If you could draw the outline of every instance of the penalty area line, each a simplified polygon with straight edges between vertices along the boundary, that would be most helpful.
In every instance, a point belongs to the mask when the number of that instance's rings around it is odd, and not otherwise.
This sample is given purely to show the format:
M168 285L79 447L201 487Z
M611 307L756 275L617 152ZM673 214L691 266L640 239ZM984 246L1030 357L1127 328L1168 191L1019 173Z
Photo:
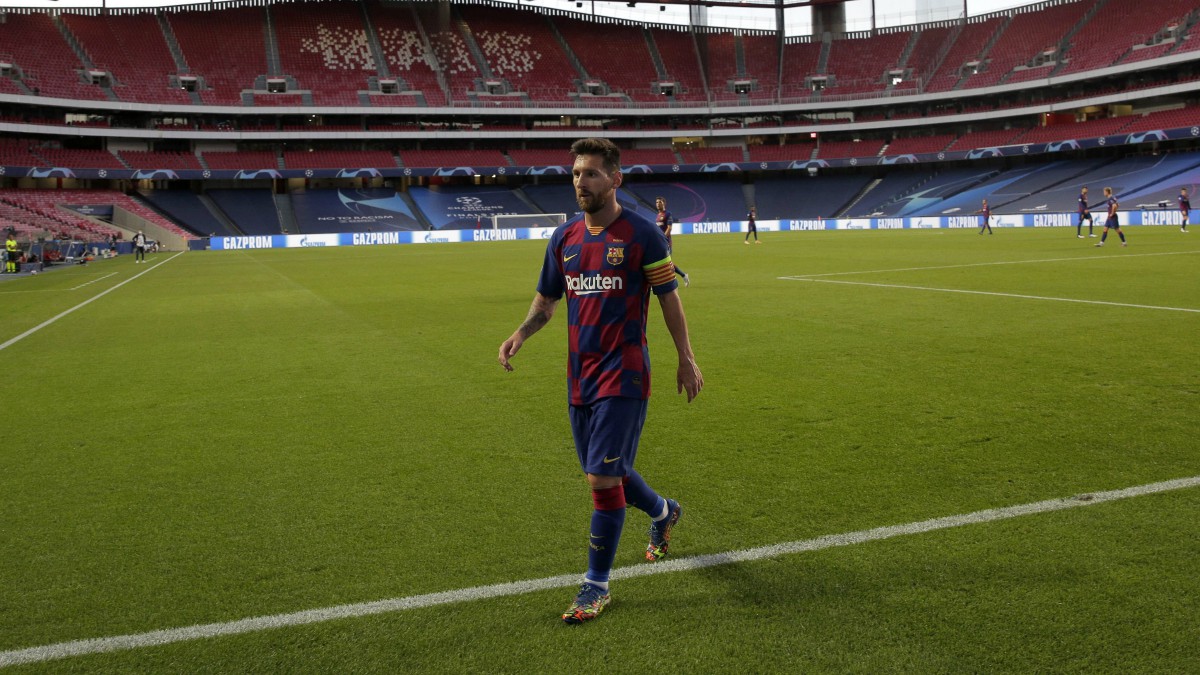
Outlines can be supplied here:
M1103 301L1009 293L930 287L911 285L891 284L798 277L782 277L781 280L860 286L895 289L916 290L947 293L967 294L1024 299L1097 305L1194 313L1200 313L1200 309L1194 308L1184 308Z
M576 573L557 576L324 608L135 634L58 643L38 647L0 652L0 667L44 662L85 655L137 649L200 639L232 635L465 602L520 595L545 590L576 586L582 576ZM615 580L702 569L724 565L763 560L796 553L809 552L964 526L1005 520L1024 516L1063 510L1200 486L1200 475L1103 492L1089 493L1014 506L998 508L904 524L838 534L744 550L676 559L616 569L611 576Z
M118 289L132 281L181 255L182 251L163 261L153 265L138 274L131 277L66 310L36 326L0 344L0 351L5 349L31 335L55 323L62 318Z

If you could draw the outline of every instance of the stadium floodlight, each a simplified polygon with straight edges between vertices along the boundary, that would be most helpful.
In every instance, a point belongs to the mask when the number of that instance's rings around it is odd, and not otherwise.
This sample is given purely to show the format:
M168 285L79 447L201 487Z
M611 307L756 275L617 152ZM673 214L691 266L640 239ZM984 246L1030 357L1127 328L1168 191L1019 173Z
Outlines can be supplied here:
M504 214L491 216L493 229L508 228L523 228L556 227L567 221L567 213L547 213L545 214Z

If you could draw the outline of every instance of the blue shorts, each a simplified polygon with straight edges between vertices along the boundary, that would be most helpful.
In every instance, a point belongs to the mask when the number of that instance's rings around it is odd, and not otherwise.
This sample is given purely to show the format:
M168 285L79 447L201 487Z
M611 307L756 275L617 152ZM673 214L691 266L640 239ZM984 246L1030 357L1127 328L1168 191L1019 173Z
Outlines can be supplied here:
M608 397L589 405L569 405L569 414L572 431L580 464L585 473L599 475L624 477L632 471L637 450L648 407L648 401L644 399Z

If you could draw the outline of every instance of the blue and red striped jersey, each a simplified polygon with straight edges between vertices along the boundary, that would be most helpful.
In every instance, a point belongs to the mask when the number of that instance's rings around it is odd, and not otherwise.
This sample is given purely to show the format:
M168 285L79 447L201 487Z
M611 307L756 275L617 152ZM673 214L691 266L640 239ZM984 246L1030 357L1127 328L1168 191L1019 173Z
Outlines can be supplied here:
M611 225L599 231L590 231L581 214L558 227L549 239L537 289L541 295L553 298L566 297L568 332L568 380L569 400L572 405L585 405L610 397L646 399L650 394L650 362L646 334L650 293L667 294L678 287L666 237L652 222L625 209Z
M670 212L665 210L657 213L655 225L663 232L667 239L668 245L669 247L672 243L672 234L671 232L674 221Z
M1186 196L1181 195L1177 197L1180 209L1185 212L1190 211L1191 209L1190 199Z

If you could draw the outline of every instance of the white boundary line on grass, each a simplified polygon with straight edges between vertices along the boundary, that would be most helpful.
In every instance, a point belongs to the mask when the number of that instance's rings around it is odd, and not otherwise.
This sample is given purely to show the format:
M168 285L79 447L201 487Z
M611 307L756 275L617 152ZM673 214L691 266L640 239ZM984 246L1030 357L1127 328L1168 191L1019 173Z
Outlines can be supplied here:
M1091 261L1121 258L1200 254L1200 251L1176 251L1165 252L1134 254L1118 254L1101 256L1022 260L1012 261L1002 261L933 266L836 272L804 275L781 276L779 280L806 280L832 276L841 276L916 271L922 271L991 266L1065 262Z
M222 623L214 623L128 635L72 641L24 649L0 652L0 667L49 661L84 655L129 650L213 637L225 636L464 602L469 602L574 586L580 583L581 575L577 573L494 585L472 587L434 593L251 618ZM846 546L974 524L986 523L1200 486L1200 475L1104 492L1091 493L910 523L832 535L738 551L675 559L613 570L612 578L617 580L775 558L780 556Z
M1200 313L1200 309L1194 308L1183 308L1102 301L1008 293L929 287L911 285L891 284L825 279L794 277L784 277L783 280L886 288L929 291L935 292L967 294L1075 303L1146 309L1195 313Z
M5 349L31 335L55 323L60 319L117 289L181 255L182 251L162 261L154 264L145 270L129 278L68 309L19 335L0 344L0 352Z

